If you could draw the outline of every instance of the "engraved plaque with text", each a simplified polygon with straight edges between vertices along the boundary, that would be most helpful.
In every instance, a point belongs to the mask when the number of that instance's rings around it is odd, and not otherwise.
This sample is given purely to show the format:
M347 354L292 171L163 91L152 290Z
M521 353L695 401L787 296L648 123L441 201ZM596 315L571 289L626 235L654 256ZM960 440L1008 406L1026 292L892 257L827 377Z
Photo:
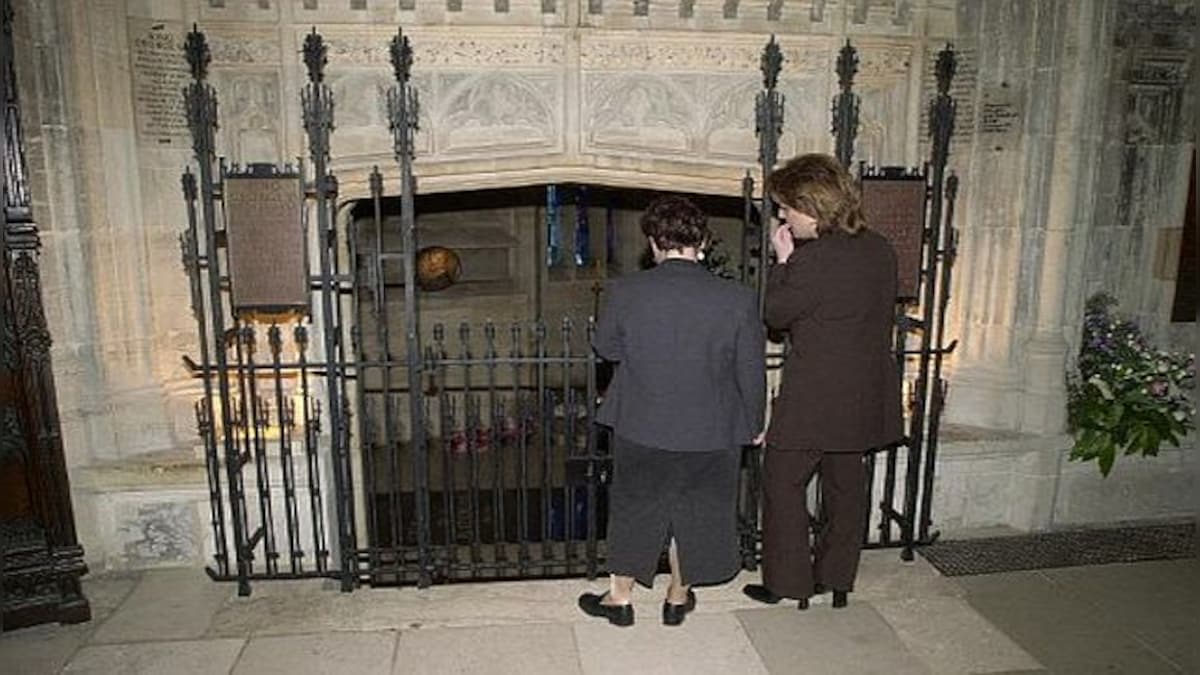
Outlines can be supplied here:
M309 305L307 282L306 249L303 235L301 182L298 175L276 174L268 176L227 176L224 182L224 197L227 227L227 240L232 309L235 315L299 312L307 313Z
M894 247L897 257L898 282L897 291L898 298L915 299L919 290L922 253L922 235L924 227L926 184L923 176L892 177L888 176L864 176L861 181L863 213L868 227L885 236Z

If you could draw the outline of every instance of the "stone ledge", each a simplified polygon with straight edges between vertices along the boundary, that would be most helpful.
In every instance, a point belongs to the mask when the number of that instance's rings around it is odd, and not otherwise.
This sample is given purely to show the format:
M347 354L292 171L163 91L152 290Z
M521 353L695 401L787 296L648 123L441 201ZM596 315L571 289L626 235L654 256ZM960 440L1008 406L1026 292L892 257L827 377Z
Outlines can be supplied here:
M71 468L71 480L73 489L97 492L126 489L143 490L174 489L207 486L207 474L204 459L191 450L169 450L139 455L134 457L75 467Z

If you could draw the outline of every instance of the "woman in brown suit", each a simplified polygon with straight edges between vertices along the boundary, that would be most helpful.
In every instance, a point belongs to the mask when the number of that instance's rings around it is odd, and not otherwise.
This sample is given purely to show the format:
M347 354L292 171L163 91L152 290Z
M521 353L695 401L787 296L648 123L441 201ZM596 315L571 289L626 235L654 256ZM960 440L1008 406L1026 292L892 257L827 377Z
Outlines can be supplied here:
M763 585L746 585L744 594L770 605L791 597L805 610L810 597L828 587L834 592L833 607L843 607L855 581L866 519L866 476L863 462L865 451L894 443L902 437L900 390L892 343L897 276L895 253L886 238L864 227L857 184L836 159L820 153L795 157L771 175L767 187L780 206L780 225L771 236L777 263L768 272L764 317L768 328L788 332L790 347L766 436L763 506ZM806 489L818 468L825 516L814 546L810 547Z

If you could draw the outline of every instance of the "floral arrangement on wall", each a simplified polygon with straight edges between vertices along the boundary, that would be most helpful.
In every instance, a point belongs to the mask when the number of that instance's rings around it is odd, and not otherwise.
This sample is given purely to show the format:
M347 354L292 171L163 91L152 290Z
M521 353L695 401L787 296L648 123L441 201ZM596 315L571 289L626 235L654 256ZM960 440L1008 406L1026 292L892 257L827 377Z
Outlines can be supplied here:
M1193 354L1163 350L1152 345L1137 325L1113 312L1118 301L1102 292L1086 302L1082 338L1075 371L1068 374L1068 422L1075 439L1070 458L1079 461L1096 461L1102 474L1107 477L1119 455L1155 456L1164 444L1177 447L1184 436L1195 427L1195 407L1189 392L1195 381L1195 359Z

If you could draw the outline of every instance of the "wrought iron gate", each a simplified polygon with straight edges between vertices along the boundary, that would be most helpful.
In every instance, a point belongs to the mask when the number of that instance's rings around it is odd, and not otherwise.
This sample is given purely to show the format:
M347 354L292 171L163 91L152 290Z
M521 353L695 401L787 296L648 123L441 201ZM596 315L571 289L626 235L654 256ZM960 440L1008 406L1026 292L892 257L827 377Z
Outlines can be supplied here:
M421 320L412 162L418 103L410 78L413 53L400 31L389 45L395 83L386 98L399 184L389 189L377 167L370 176L369 216L338 227L338 184L329 167L334 97L324 81L325 44L314 29L302 51L309 79L301 98L310 162L297 165L230 166L216 156L217 94L207 80L209 53L204 34L193 29L185 46L194 81L184 90L197 168L181 177L189 221L180 241L199 336L199 362L187 361L204 390L194 409L208 470L214 550L213 578L238 581L239 594L249 594L252 579L335 577L347 592L360 583L426 585L450 581L596 574L603 568L609 438L593 421L599 390L597 359L590 348L591 320L424 327ZM923 229L922 295L898 311L898 369L915 358L909 434L904 443L867 459L881 498L865 545L911 547L929 540L929 512L938 418L945 385L940 376L944 316L953 243L949 212L931 206ZM298 300L246 302L234 293L240 255L228 222L237 215L230 202L247 182L278 187L264 215L295 212L300 280ZM776 88L783 56L772 37L763 54L764 89L757 102L761 168L764 178L774 164L783 121L783 98ZM744 567L757 566L760 450L745 450L738 510ZM753 178L746 174L744 259L761 261L742 276L761 291L767 232L760 214L773 212L768 194L755 198ZM834 125L839 156L848 163L857 123L857 99L850 90L856 58L848 44L838 64L844 79ZM953 178L946 198L941 191L953 103L934 111L934 156L922 177L931 204L953 203ZM383 216L383 195L400 194L399 228ZM257 267L285 266L283 249L258 251ZM939 101L948 100L949 76L940 83ZM308 270L309 247L315 247L316 274ZM778 367L782 354L768 350L769 362ZM919 348L909 348L909 334L918 335Z

